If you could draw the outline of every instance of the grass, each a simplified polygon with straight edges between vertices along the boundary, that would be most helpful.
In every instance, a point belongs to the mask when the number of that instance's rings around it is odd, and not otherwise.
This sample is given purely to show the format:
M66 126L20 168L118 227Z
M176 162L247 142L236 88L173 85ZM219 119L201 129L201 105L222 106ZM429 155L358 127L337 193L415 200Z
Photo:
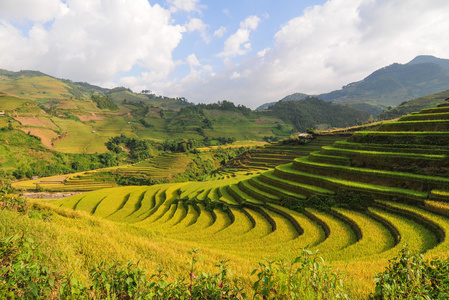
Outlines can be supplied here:
M329 189L339 190L353 190L361 192L368 192L375 195L377 197L405 197L423 200L427 198L428 193L408 189L398 188L353 181L327 176L312 174L295 170L291 168L291 164L283 166L277 167L274 174L282 178L285 177L295 180L301 180L309 182L315 182L316 184Z
M419 187L425 182L434 188L445 187L449 185L449 179L442 177L422 175L417 175L409 173L379 170L364 168L342 166L320 163L312 162L305 159L296 159L293 164L292 168L299 171L306 170L312 173L318 174L325 171L325 173L337 177L349 177L355 180L357 179L361 181L364 180L373 182L381 180L383 184L388 184L394 187L400 185L404 182L408 182L413 190L413 186L417 186L417 190L415 194L424 196L425 193L419 191Z
M425 220L434 224L438 232L434 233L434 235L443 235L438 245L434 248L428 251L431 253L438 253L447 252L449 249L449 241L446 237L448 236L449 232L449 221L447 216L443 216L439 215L434 212L424 209L409 205L398 203L386 202L388 205L408 211L417 215L421 220Z
M248 180L241 181L238 183L238 187L244 192L249 195L262 202L278 202L282 199L280 197L273 195L257 188L249 183L250 179L246 179Z
M56 119L55 117L54 122L61 130L67 134L65 137L57 141L54 145L56 151L71 153L102 153L107 150L105 144L109 138L108 136L104 136L95 131L93 127L82 122L76 122L75 120L65 119Z
M381 158L382 157L394 156L395 157L402 157L420 159L427 159L432 160L442 159L446 158L446 155L436 154L419 154L413 153L407 152L402 153L394 152L389 152L388 147L384 147L385 151L373 151L348 149L336 148L327 146L329 147L322 147L321 153L325 154L329 153L334 155L353 156L372 156Z
M370 151L375 151L384 152L382 151L405 153L416 153L433 154L440 155L444 154L448 156L449 152L444 146L418 145L401 144L387 145L377 144L371 143L367 144L346 142L338 141L333 146L334 148L343 149L353 150Z
M393 213L383 209L377 208L370 208L370 211L374 212L390 222L398 229L401 237L401 241L399 245L382 254L383 257L388 257L392 255L396 255L405 243L412 251L417 251L424 252L430 249L434 248L437 243L436 236L429 229L422 225L412 220L406 218L400 215Z
M170 233L168 233L172 236L176 236L180 235L182 239L187 239L190 237L196 240L197 238L197 233L203 231L214 223L214 219L211 213L205 210L204 206L202 204L198 204L198 208L200 212L200 213L195 222L191 226L187 227L186 228L179 231L174 231L170 229Z
M385 123L382 124L379 128L380 131L418 131L422 132L437 131L449 131L449 121L446 119L443 120L428 120L420 121L422 120L416 121L400 121Z
M433 112L434 113L430 113L426 114L426 113L415 114L404 116L399 119L399 121L421 121L426 120L424 121L431 120L448 120L449 118L449 113L447 112L443 112L439 113Z
M293 257L299 253L299 248L305 247L318 252L328 262L343 269L360 286L356 289L357 299L366 297L373 287L372 277L387 265L390 258L398 254L405 242L411 250L423 251L429 256L448 256L449 207L445 200L449 202L448 178L343 166L334 163L358 156L384 159L397 157L428 160L443 159L449 150L447 144L435 145L447 139L447 133L398 132L380 133L361 132L355 135L363 143L339 142L329 147L331 139L316 141L315 147L325 147L311 159L303 158L259 175L252 169L237 174L229 169L210 177L206 181L139 187L116 188L92 192L53 202L54 207L40 202L41 208L54 214L50 223L30 221L47 235L53 235L52 242L57 241L57 250L71 260L64 263L72 268L94 262L101 258L114 254L123 259L134 258L153 270L166 266L173 277L189 269L182 263L180 250L201 248L201 254L206 258L231 259L230 268L238 275L250 276L251 264L264 258L271 259ZM303 201L315 194L332 195L343 190L369 193L378 199L397 199L397 201L377 202L366 211L357 211L340 208L324 211L308 208L303 213L292 211L279 205L284 199ZM282 161L295 153L312 151L312 146L285 146L282 150L269 144L265 149L251 152L257 164L272 160ZM153 160L128 168L122 168L124 172L148 172L157 165ZM160 159L158 165L168 168L178 157L167 156ZM84 213L68 210L64 207L81 210L116 221L116 224ZM426 189L407 189L402 186L411 182L421 183ZM73 180L69 177L68 182L78 184L92 182L88 178ZM2 234L11 228L0 218ZM77 272L86 278L86 267L80 267ZM226 121L227 116L217 114L214 118ZM235 123L250 124L251 121L236 119ZM401 202L426 204L421 207ZM55 179L47 181L49 185L58 183ZM25 220L15 220L16 224L24 224ZM204 261L207 270L213 264ZM64 231L71 239L61 236ZM376 142L378 137L388 141ZM416 137L425 144L416 143ZM389 186L392 180L397 187ZM7 217L1 210L0 217ZM427 148L426 143L434 145ZM388 206L376 205L382 203Z
M381 223L360 212L342 209L337 209L337 211L355 223L361 230L363 237L356 243L337 253L332 254L326 257L332 257L332 259L345 260L352 257L356 257L361 260L386 251L394 247L394 239L389 231Z
M304 195L310 196L316 194L326 194L331 195L335 193L333 191L316 185L302 183L296 180L292 177L286 176L284 178L275 173L285 170L287 166L291 166L291 164L283 166L278 167L273 171L269 171L262 174L258 177L259 180L275 187L278 187L298 195L295 198L304 200L307 198Z
M421 145L443 146L447 145L449 133L448 131L435 131L431 132L425 131L420 132L418 131L367 131L363 132L356 132L347 140L351 142L362 143L369 143L394 145L398 144Z
M254 177L249 180L249 184L256 187L261 190L272 194L277 196L281 199L291 199L304 200L307 198L304 196L296 193L290 192L287 190L265 183L259 179L261 177Z
M321 243L312 248L316 250L319 249L321 253L327 257L328 253L332 253L344 249L357 242L357 239L354 233L351 229L349 225L341 220L330 214L313 209L307 209L307 211L323 221L330 229L330 236Z
M262 205L264 202L250 196L244 192L239 188L238 184L233 184L228 186L227 190L230 196L231 196L239 203L249 203L258 205Z

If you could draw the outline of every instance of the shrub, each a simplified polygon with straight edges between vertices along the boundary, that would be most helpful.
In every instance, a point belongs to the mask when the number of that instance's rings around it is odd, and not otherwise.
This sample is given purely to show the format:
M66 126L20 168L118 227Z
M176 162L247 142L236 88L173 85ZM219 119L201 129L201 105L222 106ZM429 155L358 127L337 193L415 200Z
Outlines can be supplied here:
M378 273L375 279L376 286L375 291L369 298L374 299L448 299L449 295L449 279L447 275L449 271L449 259L444 260L435 259L431 261L424 261L424 254L416 253L411 253L405 246L400 252L398 257L393 258L384 272Z
M350 299L346 293L343 280L345 275L337 271L333 271L331 266L326 265L323 259L310 251L303 249L302 254L290 263L285 262L284 260L276 261L272 261L266 260L267 263L259 263L259 268L254 270L252 275L256 274L258 280L254 282L253 286L254 290L254 299Z
M328 210L336 204L334 199L335 198L330 195L315 195L310 198L307 202L307 206L321 210Z
M0 299L38 299L49 298L56 292L55 281L55 274L47 266L40 264L41 255L39 251L38 246L30 236L26 235L14 235L0 240Z
M335 195L335 203L336 201L338 207L340 207L350 209L361 210L365 209L369 206L374 202L374 198L370 194L362 193L351 191L343 191L345 192L340 192Z

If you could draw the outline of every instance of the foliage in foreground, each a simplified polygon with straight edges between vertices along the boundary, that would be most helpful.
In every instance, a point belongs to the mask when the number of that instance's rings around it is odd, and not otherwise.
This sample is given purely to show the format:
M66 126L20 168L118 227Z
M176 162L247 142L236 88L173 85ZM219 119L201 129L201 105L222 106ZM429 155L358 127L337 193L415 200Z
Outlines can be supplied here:
M216 273L205 273L198 269L196 263L202 259L198 254L198 249L189 252L191 258L185 276L171 282L167 281L168 276L161 270L151 274L139 267L139 263L114 261L94 264L90 269L87 280L81 281L62 270L56 270L47 263L46 254L41 250L36 238L23 232L0 239L0 299L255 299L350 299L344 275L326 264L316 253L303 249L300 256L291 261L281 260L260 262L249 278L244 279L233 276L227 265L227 261L221 261L216 265L217 269ZM370 299L447 299L449 295L449 259L426 261L421 253L412 253L405 247L397 257L393 258L387 268L375 278L376 288ZM25 218L35 218L50 221L42 212L32 207L22 198L8 194L10 185L0 182L0 208L20 214Z
M389 265L384 272L378 274L375 278L376 285L375 292L370 299L424 299L428 300L435 299L449 299L449 259L444 260L434 259L430 261L424 260L423 254L417 253L411 253L405 246L398 256L391 260Z
M323 260L311 252L304 249L302 255L290 263L282 261L268 261L264 263L259 263L259 267L251 273L258 279L252 283L253 290L246 292L241 279L237 278L231 279L231 272L227 267L227 261L221 261L217 264L218 272L214 274L202 272L196 269L195 264L202 258L197 254L197 249L190 252L191 256L190 267L187 276L170 283L165 280L167 276L162 269L151 275L132 262L122 263L116 261L106 264L102 262L95 265L89 272L90 284L82 284L77 278L70 276L62 276L42 263L38 245L32 238L26 235L14 235L0 240L0 298L13 299L350 299L344 290L343 274L332 271L332 267L325 265Z

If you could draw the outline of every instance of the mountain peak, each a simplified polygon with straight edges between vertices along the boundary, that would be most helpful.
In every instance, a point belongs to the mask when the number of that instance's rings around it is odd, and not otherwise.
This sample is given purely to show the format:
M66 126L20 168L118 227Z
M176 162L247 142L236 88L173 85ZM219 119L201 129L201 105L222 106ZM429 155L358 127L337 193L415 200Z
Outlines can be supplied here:
M433 63L439 65L439 66L449 70L449 59L444 59L429 55L419 55L409 62L407 65L417 64L426 63Z

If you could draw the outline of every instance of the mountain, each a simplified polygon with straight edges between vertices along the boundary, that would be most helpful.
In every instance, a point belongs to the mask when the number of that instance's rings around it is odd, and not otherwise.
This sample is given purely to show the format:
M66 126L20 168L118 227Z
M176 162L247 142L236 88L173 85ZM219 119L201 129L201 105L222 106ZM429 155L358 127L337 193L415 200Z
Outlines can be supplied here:
M309 97L298 101L280 101L270 107L269 113L280 118L285 122L291 123L298 131L305 132L308 128L327 129L334 127L346 127L353 126L365 121L370 117L369 113L357 109L346 105L337 104L325 101L315 97Z
M23 134L37 138L47 149L65 153L84 154L103 153L107 151L105 144L110 138L122 135L131 138L150 140L160 143L166 141L195 139L206 140L210 143L225 139L261 141L265 139L276 140L311 127L322 129L350 125L367 120L368 114L358 110L349 110L345 107L322 101L318 102L282 101L287 104L274 112L266 111L258 112L225 100L212 104L191 104L184 98L172 98L151 94L148 90L138 94L124 87L107 89L85 83L56 78L37 71L25 71L15 72L0 70L0 140L11 143L8 149L0 149L0 153L11 158L7 161L0 161L0 168L4 165L10 167L16 164L12 141L22 139ZM35 154L28 150L34 147L25 147L20 159L23 164L27 164L26 157ZM292 110L300 110L296 119L282 111L290 105ZM42 155L51 156L50 152L42 152L40 148L36 153L36 161L40 160ZM338 115L347 110L351 115L345 115L343 122ZM305 95L297 94L284 100L292 100Z
M308 97L309 95L301 93L296 93L287 96L278 101L295 101L302 100ZM277 103L278 102L268 102L270 103L266 103L260 106L255 109L257 111L262 111L267 109L271 106Z
M378 115L385 109L391 106L395 107L404 101L440 92L448 89L449 85L449 59L442 59L427 55L418 56L406 64L395 63L377 70L362 80L357 82L350 83L337 90L327 93L316 95L318 98L336 103L344 103L368 112L374 116ZM284 98L294 97L294 94Z
M447 90L442 92L434 94L421 97L407 101L402 102L400 105L391 109L383 111L378 117L379 119L384 120L388 120L400 117L404 115L410 114L414 112L418 112L424 109L428 108L435 107L439 104L444 102L445 100L449 98L449 90Z
M412 64L429 63L433 63L438 65L444 68L449 70L449 59L443 59L437 58L433 56L427 55L423 55L415 57L412 61L411 61L407 64Z
M405 100L408 100L446 90L449 85L449 60L440 59L430 56L420 56L405 64L401 64L395 63L389 66L377 70L361 81L348 84L339 90L317 96L325 100L339 103L343 102L349 104L362 102L381 107L396 106Z

